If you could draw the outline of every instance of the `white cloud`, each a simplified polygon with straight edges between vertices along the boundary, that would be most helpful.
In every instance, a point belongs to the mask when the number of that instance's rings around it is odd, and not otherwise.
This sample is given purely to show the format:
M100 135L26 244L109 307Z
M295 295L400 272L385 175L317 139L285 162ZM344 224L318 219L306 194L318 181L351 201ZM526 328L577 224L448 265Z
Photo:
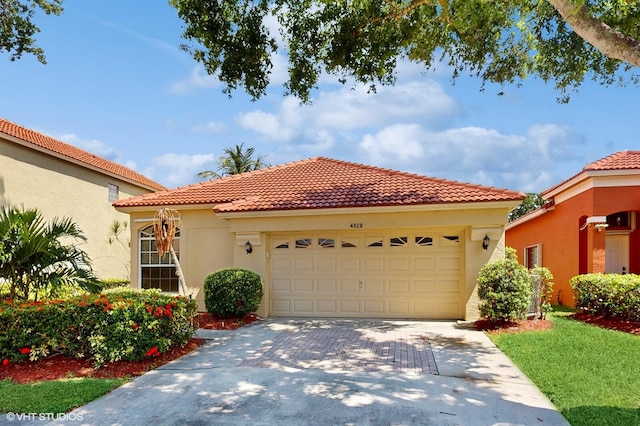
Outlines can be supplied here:
M193 126L192 130L197 133L213 133L217 134L226 132L228 130L228 126L222 122L212 121L206 122L208 123Z
M170 188L180 186L197 181L197 174L205 170L215 170L216 155L210 154L197 154L191 155L183 154L169 153L161 156L152 158L150 162L151 165L146 168L143 173L150 178L155 180Z
M176 95L188 95L193 93L200 89L210 89L218 87L220 84L218 79L212 76L207 74L201 65L196 65L192 70L191 74L185 79L173 83L170 88L170 92Z
M538 192L560 181L558 160L572 161L581 142L574 137L568 128L552 124L532 125L524 135L503 134L495 130L476 127L470 127L433 131L415 124L389 126L375 133L364 135L359 144L362 154L360 161L378 166L411 171L424 175L532 192Z
M274 112L254 111L239 115L237 121L243 127L254 132L271 141L286 142L324 132L330 133L360 131L364 129L375 128L399 121L404 122L414 121L433 127L445 126L457 112L457 104L443 89L438 83L428 80L415 82L380 88L377 93L367 93L367 88L360 86L352 90L344 87L336 91L322 91L312 105L300 105L299 100L292 97L285 97Z
M83 139L74 134L64 134L59 136L53 136L57 139L91 153L112 161L122 164L126 161L122 157L122 153L113 147L109 146L98 140L92 139ZM129 164L136 164L129 161Z

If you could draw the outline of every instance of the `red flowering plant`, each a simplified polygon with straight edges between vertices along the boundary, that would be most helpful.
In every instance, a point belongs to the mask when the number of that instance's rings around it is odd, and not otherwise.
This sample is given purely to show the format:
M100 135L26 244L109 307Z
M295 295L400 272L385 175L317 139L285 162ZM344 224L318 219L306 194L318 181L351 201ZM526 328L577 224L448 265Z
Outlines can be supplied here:
M28 359L34 361L58 353L74 357L93 359L95 365L124 360L137 360L145 358L150 348L156 348L152 355L166 352L170 348L186 344L195 331L192 319L196 315L197 306L194 300L166 295L154 290L137 291L129 289L108 291L102 294L77 297L65 300L47 301L40 303L25 302L19 304L0 302L0 329L5 331L0 336L0 360L7 359L10 363Z

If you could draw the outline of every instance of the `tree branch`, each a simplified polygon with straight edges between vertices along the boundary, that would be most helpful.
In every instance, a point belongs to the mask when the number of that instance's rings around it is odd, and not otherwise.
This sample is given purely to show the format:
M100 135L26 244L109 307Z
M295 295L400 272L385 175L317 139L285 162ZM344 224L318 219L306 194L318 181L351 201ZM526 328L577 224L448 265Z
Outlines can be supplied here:
M610 58L619 60L635 66L640 67L640 41L621 33L590 14L588 8L584 5L578 7L569 0L547 0L571 26L573 31L605 55Z

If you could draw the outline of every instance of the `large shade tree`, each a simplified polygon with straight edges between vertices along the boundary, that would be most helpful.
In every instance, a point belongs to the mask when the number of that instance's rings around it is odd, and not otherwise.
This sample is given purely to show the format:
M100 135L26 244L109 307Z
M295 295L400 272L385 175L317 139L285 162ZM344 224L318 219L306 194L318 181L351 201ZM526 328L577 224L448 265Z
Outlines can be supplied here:
M198 177L205 179L214 179L260 169L269 165L264 160L264 156L260 156L254 157L255 153L255 148L251 147L244 149L244 142L232 148L224 148L225 155L219 157L217 171L211 171L209 170L198 173Z
M10 297L25 300L34 295L36 299L40 293L66 285L76 285L89 290L97 290L97 280L92 270L90 260L85 252L76 246L76 242L86 241L86 237L74 222L68 218L55 218L46 223L38 209L21 209L11 206L5 206L0 209L0 285L8 285Z
M367 84L374 88L378 84L394 84L397 61L405 59L421 63L428 69L442 62L451 67L453 79L463 73L477 76L484 82L519 84L531 75L553 82L560 93L560 100L566 101L571 90L590 78L604 84L638 84L638 74L618 72L640 66L640 2L633 0L354 0L169 0L186 24L183 36L189 43L183 46L210 73L227 85L225 91L229 93L240 86L256 99L265 94L272 66L271 55L279 49L289 57L289 78L285 85L287 92L307 102L323 71L337 76L341 80ZM281 28L281 45L266 22L269 16L276 16Z
M289 57L289 78L285 85L287 92L307 101L323 72L337 75L341 82L349 80L370 85L394 83L396 64L403 59L419 62L429 69L442 62L450 66L454 80L461 73L478 76L482 81L503 84L519 84L532 75L554 83L560 94L559 100L566 101L572 90L589 78L608 85L638 83L638 74L617 72L640 66L640 0L292 0L169 0L185 23L183 37L189 42L183 46L211 74L223 81L227 94L242 86L254 99L265 95L272 67L271 55L279 49ZM32 21L34 10L40 9L47 13L61 14L63 0L0 0L0 51L7 51L13 61L25 53L35 54L41 62L46 62L42 50L36 46L34 35L40 30ZM281 46L266 22L272 15L276 17L281 29Z

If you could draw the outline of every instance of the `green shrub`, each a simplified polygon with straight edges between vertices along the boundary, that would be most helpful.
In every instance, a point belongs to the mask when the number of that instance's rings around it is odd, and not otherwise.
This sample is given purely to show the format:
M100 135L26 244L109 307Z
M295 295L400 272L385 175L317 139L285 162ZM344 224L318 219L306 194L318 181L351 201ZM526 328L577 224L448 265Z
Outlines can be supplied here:
M204 293L205 305L208 312L222 317L237 316L243 316L255 311L259 308L263 295L263 285L260 275L252 271L236 268L230 268L221 270L211 274L205 279L204 288Z
M596 314L620 318L633 321L640 321L640 276L633 274L626 275L616 274L597 274L577 275L571 279L570 283L574 292L576 308Z
M75 298L33 302L18 302L8 301L0 302L0 328L3 332L0 336L0 362L14 362L28 359L34 361L56 354L92 359L97 367L107 362L125 360L138 360L158 355L173 347L181 346L187 343L195 331L192 319L196 313L197 306L195 301L184 298L165 295L151 289L139 292L127 290L121 291L112 291L98 295L88 294Z
M529 275L527 269L520 265L514 255L514 249L506 250L506 258L486 264L480 271L478 277L478 294L480 301L479 309L482 317L492 321L524 319L531 301L531 287Z
M101 279L98 285L99 285L101 291L111 289L123 287L130 287L130 280L121 278L109 278L105 279Z

